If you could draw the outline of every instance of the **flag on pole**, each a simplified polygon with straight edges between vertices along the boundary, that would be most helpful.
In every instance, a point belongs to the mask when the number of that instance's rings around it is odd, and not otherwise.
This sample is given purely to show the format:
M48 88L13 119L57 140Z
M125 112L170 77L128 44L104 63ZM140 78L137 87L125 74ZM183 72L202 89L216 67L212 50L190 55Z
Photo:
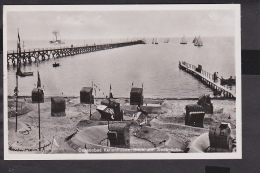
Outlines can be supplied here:
M18 38L17 47L20 48L20 42L19 29L18 30Z
M39 71L38 70L38 75L37 88L41 88L41 83Z
M143 82L142 84L142 89L143 87Z
M132 87L134 84L134 82L132 82Z
M17 47L18 51L17 49L18 52L17 52L19 55L20 58L21 54L21 47L20 42L19 29L18 30L18 38Z
M110 85L110 91L109 98L113 98L112 90L111 83Z
M17 70L16 74L19 75L21 73L20 66L20 62L19 58L21 57L21 52L20 41L19 30L18 28L18 33L17 48Z

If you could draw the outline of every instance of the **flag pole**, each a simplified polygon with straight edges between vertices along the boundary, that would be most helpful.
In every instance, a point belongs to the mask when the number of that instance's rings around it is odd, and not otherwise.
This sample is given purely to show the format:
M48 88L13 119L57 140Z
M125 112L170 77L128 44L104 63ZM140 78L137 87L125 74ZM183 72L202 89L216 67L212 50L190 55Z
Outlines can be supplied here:
M41 85L39 73L38 65L38 61L37 60L37 65L38 79L37 83L38 95L38 114L39 128L39 151L41 151L41 142L40 127L40 89Z
M92 117L91 110L91 102L90 105L90 121L91 119L91 115Z
M109 108L111 103L110 97L111 95L111 83L110 85L109 98L108 97L109 101ZM109 122L110 116L108 116L108 132L109 130Z
M92 116L92 113L91 112L92 99L90 99L90 121ZM93 81L92 81L92 90L93 90ZM92 98L92 95L91 96L90 98ZM92 94L92 93L91 94Z
M17 125L18 121L17 123L18 119L17 121L18 111L18 76L19 64L19 60L20 56L19 58L20 53L19 55L20 47L20 40L19 31L19 27L18 29L18 36L17 51L17 65L16 80L16 86L15 90L16 104L16 121L15 132L17 132Z
M39 120L39 151L41 151L41 142L40 139L41 141L40 128L40 106L39 93L39 87L38 89L38 112L39 118L38 116Z
M16 86L15 90L16 104L16 123L15 132L17 132L17 119L18 105L18 75L16 72ZM18 63L17 64L18 66Z

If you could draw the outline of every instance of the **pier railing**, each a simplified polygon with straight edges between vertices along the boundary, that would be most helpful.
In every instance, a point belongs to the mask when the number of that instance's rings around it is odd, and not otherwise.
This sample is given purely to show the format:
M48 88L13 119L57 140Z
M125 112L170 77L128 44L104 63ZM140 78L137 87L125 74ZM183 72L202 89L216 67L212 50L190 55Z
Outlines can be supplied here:
M200 68L196 66L183 61L181 62L179 62L179 68L185 71L193 76L200 81L205 85L213 90L215 94L220 95L227 98L236 98L236 94L234 91L227 88L222 85L221 86L221 81L216 79L217 77L206 71L202 69L202 67Z
M21 62L25 63L24 64L33 62L34 61L44 61L48 59L54 58L58 58L63 57L92 52L103 50L111 49L121 47L134 45L139 44L145 44L145 42L141 40L137 40L137 41L124 42L98 45L82 46L77 47L73 47L73 44L71 47L53 48L42 48L30 50L25 50L21 52L19 58L18 55L20 54L16 52L18 51L7 52L7 64L9 65L11 62L14 66L14 64L17 63L17 59L18 57L20 61Z
M202 69L201 70L201 74L208 78L212 80L214 80L214 75ZM191 69L195 71L196 71L196 68L199 68L197 66L190 64L184 61L180 62L182 63L182 65L186 66L186 67Z

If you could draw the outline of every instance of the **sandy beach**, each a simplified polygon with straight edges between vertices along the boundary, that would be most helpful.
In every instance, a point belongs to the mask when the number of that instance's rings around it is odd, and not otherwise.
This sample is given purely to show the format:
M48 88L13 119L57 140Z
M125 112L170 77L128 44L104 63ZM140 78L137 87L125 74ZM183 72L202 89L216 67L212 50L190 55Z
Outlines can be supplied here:
M197 128L184 125L185 106L189 104L195 104L198 100L145 100L144 109L146 109L149 115L149 123L146 130L148 134L143 133L144 129L139 127L133 120L133 116L136 112L136 106L129 106L129 99L114 99L121 104L121 108L124 112L124 121L131 124L130 129L130 148L170 147L178 144L184 151L186 147L188 147L190 142L197 137L205 133L207 133L211 123L215 121L232 123L231 124L232 129L236 129L236 119L235 100L224 100L212 99L214 110L213 114L206 114L204 120L204 128ZM86 104L81 104L79 98L66 98L66 116L62 117L51 117L51 102L50 98L45 98L44 103L40 103L40 115L41 147L45 147L43 153L57 153L58 151L72 152L66 144L64 144L65 138L74 133L83 131L84 129L103 125L107 125L107 121L99 121L100 115L96 110L96 106L100 104L101 99L95 99L95 104L91 106L92 120L90 120L90 106ZM8 100L9 105L8 112L9 116L8 123L8 145L14 150L23 150L23 152L11 151L11 153L36 153L39 146L38 109L38 104L32 103L30 98L19 98L18 125L18 132L15 132L15 106L13 98ZM160 140L162 140L162 135L166 139L170 139L175 142L168 142L166 146L159 145ZM101 140L95 144L102 145L102 141L106 139L106 135L99 137ZM79 122L83 120L88 120L89 124L82 126ZM65 151L64 148L68 149Z

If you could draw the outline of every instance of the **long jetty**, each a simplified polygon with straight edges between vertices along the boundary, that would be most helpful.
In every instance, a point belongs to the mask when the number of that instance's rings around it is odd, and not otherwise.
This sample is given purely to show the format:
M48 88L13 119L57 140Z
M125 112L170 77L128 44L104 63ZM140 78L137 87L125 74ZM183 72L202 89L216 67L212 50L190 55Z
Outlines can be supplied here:
M196 66L183 61L181 62L179 62L179 68L185 71L193 76L200 81L205 85L210 88L215 92L222 95L226 98L230 98L235 99L236 97L236 95L234 91L228 89L223 86L219 84L221 83L214 82L214 76L206 71L202 69L198 70L198 66L197 68Z
M8 52L7 55L7 64L12 63L14 66L17 61L18 56L20 61L20 62L27 63L32 63L34 58L35 61L44 61L48 59L54 58L58 58L80 54L110 49L139 44L144 44L146 43L142 40L138 40L134 41L126 42L97 45L84 46L76 47L70 46L72 47L54 48L50 48L44 49L44 48L25 51L25 50L20 53L20 54L16 51Z

